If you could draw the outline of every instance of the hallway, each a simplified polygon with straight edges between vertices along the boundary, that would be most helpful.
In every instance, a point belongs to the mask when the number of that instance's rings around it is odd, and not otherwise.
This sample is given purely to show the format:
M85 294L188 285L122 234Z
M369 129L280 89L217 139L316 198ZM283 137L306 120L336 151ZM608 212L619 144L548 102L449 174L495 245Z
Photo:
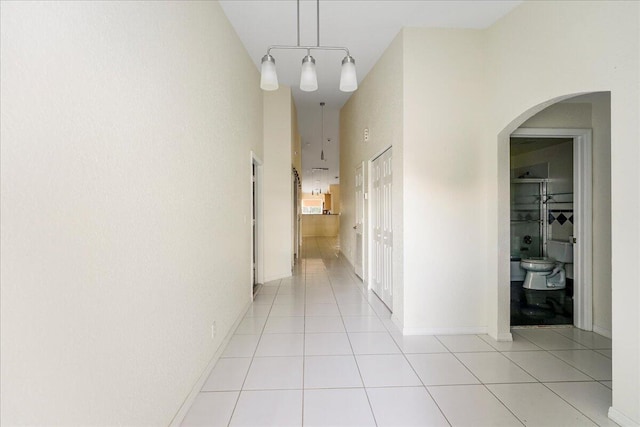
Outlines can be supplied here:
M303 245L303 257L291 277L265 284L259 292L183 422L183 426L207 425L212 426L304 425L309 426L414 426L448 425L459 426L528 425L616 425L606 417L611 401L611 341L599 335L571 328L514 330L514 341L497 343L486 335L448 336L402 336L390 321L390 313L377 297L364 289L346 261L339 257L335 238L306 238Z

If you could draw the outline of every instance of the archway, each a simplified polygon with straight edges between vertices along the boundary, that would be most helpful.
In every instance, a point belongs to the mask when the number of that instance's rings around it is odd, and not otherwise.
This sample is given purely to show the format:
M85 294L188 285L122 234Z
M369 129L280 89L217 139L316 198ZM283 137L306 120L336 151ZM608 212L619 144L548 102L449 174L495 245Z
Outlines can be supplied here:
M490 334L500 340L511 340L510 323L510 226L510 139L511 135L528 120L532 118L547 108L566 100L596 92L587 92L564 95L554 98L530 108L511 122L498 136L498 158L497 167L498 171L497 200L497 229L498 233L497 238L498 247L497 256L497 282L495 292L491 297L496 299L496 311L495 324L489 327ZM584 329L591 329L588 325ZM581 325L591 324L587 322Z

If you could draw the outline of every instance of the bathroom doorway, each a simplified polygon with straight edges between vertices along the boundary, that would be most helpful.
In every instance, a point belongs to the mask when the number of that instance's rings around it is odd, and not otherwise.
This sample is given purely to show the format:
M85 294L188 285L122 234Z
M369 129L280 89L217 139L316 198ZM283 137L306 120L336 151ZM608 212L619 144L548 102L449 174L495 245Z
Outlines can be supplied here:
M573 138L549 138L513 135L510 139L511 200L510 243L511 326L545 325L573 325L573 266L572 251L574 215L573 208ZM568 249L568 259L551 261L550 248L557 241ZM536 270L530 273L530 277L525 281L529 267ZM548 270L541 273L540 269Z
M511 191L510 242L511 326L548 325L575 325L583 329L592 330L591 222L591 129L558 129L520 128L511 135L510 145ZM560 255L558 247L564 249Z

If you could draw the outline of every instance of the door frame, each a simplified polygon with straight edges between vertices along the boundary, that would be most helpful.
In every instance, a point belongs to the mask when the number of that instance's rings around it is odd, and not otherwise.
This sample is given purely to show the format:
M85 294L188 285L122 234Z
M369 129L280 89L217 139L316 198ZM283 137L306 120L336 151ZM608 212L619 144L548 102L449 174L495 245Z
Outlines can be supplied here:
M582 330L593 331L593 293L592 270L593 266L592 201L592 129L550 128L517 128L509 137L564 138L573 138L573 161L574 213L574 236L576 240L574 247L574 284L580 286L574 286L574 325Z
M292 167L292 202L293 206L292 213L292 242L293 246L291 267L293 272L297 258L298 260L301 256L300 251L300 214L301 216L300 205L301 201L299 187L300 183L301 183L299 175L296 169Z
M359 163L355 169L356 172L360 168L362 171L362 196L361 205L362 209L360 213L362 217L362 250L360 262L362 269L362 277L359 277L355 271L356 267L355 263L357 255L357 229L355 233L354 258L354 272L364 283L368 285L368 278L369 276L366 262L368 250L367 243L367 210L368 172L364 161ZM357 210L357 199L354 208L354 222L356 222ZM355 182L354 184L354 190L355 188Z
M253 210L253 199L254 195L253 178L253 165L256 165L255 174L255 216L256 220L255 229L255 253L256 257L255 274L254 278L253 260L254 252L253 226L252 222L253 212L249 220L244 223L248 224L249 235L252 236L250 246L250 266L249 264L251 282L250 287L251 297L253 301L253 283L264 283L264 273L263 262L264 258L263 201L263 161L257 156L255 152L250 151L249 176L249 188L251 211Z

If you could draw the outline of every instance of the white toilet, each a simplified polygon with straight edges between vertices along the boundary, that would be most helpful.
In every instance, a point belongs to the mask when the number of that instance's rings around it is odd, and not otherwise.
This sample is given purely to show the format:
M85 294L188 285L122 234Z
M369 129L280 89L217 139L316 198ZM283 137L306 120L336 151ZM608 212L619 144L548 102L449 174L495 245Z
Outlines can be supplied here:
M565 263L573 263L573 247L572 243L551 240L547 242L547 251L548 257L535 257L522 259L520 265L526 272L523 288L535 290L553 290L564 289L566 286L566 273L564 268Z

